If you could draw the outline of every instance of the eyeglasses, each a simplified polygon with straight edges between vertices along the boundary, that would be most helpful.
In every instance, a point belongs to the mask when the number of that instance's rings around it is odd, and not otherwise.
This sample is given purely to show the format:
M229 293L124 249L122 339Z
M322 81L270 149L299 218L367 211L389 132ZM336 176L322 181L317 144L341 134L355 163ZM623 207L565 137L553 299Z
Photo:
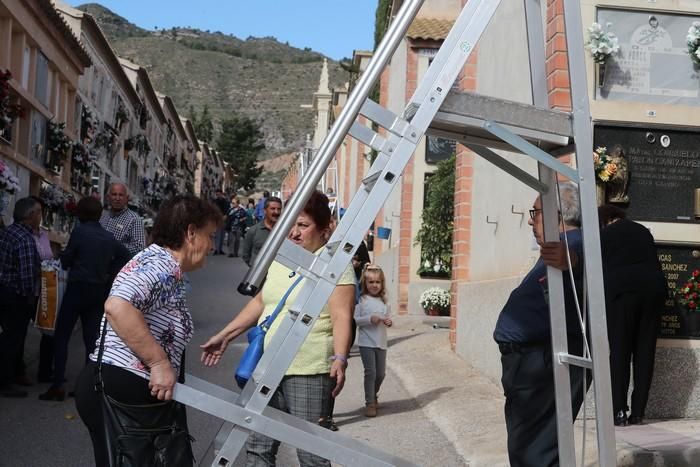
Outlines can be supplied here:
M533 221L536 216L538 212L542 212L542 211L541 207L540 209L530 209L529 212L530 217Z
M377 271L377 270L381 271L381 267L375 264L371 264L369 263L364 266L364 270L366 271L373 270Z

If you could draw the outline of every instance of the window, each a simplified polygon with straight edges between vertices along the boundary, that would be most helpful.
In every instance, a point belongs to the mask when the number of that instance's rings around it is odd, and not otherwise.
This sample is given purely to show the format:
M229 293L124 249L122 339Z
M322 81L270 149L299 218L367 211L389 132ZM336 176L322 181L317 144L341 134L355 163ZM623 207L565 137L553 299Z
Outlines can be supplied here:
M48 102L49 92L48 94L49 85L48 81L49 75L48 59L43 53L39 52L37 54L36 73L36 77L34 93L35 97L45 106L48 108Z

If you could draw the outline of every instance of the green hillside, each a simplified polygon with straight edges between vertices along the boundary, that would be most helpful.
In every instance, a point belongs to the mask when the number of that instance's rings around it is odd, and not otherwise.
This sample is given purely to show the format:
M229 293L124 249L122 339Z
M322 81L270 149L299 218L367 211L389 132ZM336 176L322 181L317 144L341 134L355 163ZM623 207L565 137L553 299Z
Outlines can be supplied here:
M263 130L266 148L261 157L267 159L286 152L298 150L303 146L306 134L313 131L313 113L308 109L302 109L301 105L311 103L313 94L317 89L324 56L309 49L298 49L270 37L241 39L218 32L203 31L187 27L151 31L140 28L98 4L85 4L78 8L94 16L118 54L146 68L157 90L172 97L180 113L186 117L190 105L199 111L206 103L216 121L234 111L257 120ZM331 86L339 86L348 80L348 74L334 61L328 60ZM276 173L273 181L280 177Z

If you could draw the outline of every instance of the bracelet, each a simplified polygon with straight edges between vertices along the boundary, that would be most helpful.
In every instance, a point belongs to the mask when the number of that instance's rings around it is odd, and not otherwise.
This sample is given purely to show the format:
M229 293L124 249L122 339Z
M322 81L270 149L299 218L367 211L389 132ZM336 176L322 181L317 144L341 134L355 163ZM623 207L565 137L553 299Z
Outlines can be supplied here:
M329 360L333 361L338 360L346 364L347 366L348 360L347 356L343 355L334 355L329 357Z

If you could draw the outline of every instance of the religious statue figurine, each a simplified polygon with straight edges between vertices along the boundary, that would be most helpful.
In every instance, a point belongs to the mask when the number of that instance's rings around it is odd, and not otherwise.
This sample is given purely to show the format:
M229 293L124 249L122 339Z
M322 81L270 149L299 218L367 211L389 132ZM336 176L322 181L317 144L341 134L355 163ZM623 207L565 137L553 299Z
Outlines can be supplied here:
M607 202L614 203L624 204L629 203L629 196L626 194L629 187L629 169L627 160L624 155L624 151L621 145L617 144L612 149L609 154L611 161L616 165L617 169L615 175L611 177L607 184Z

